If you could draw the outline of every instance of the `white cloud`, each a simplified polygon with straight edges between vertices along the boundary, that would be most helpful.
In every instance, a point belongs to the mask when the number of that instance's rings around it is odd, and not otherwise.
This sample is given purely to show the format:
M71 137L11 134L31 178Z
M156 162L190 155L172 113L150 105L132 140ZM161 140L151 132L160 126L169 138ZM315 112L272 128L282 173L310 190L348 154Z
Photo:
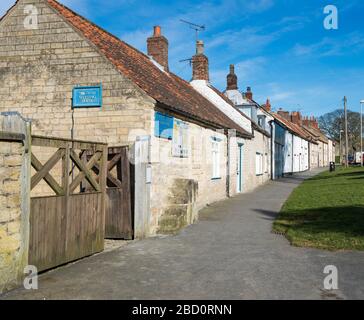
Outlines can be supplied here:
M273 0L257 0L255 1L249 1L246 5L248 11L259 12L267 10L271 8L274 4Z
M338 56L345 54L349 49L351 53L361 52L364 48L364 35L357 32L353 32L345 35L345 38L339 37L332 38L326 37L320 41L316 43L305 45L298 43L292 48L292 53L297 56L302 56L306 57L314 55L317 57Z

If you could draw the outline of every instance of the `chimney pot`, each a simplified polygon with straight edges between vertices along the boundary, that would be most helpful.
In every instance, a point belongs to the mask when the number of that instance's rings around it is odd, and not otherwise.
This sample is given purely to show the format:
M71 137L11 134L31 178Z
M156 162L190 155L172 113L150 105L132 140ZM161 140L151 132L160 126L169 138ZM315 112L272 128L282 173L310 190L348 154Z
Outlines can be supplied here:
M204 54L204 45L203 41L199 40L196 43L196 53L197 55L201 55Z
M154 37L162 36L161 35L161 27L159 26L154 26Z

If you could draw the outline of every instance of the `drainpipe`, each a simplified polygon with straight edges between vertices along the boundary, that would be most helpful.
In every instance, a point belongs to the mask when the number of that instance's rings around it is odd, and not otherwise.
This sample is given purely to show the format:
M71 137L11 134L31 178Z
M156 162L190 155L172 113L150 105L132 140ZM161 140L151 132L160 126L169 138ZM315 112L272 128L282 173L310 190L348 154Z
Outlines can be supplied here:
M275 136L274 123L272 119L269 123L270 124L271 134L271 180L274 180L275 178Z
M227 138L227 149L226 153L227 155L226 166L227 170L226 179L226 194L229 199L230 195L230 134L228 129Z
M308 142L308 169L310 172L311 168L311 144L312 143Z
M293 176L294 166L294 136L292 133L292 168L291 173Z

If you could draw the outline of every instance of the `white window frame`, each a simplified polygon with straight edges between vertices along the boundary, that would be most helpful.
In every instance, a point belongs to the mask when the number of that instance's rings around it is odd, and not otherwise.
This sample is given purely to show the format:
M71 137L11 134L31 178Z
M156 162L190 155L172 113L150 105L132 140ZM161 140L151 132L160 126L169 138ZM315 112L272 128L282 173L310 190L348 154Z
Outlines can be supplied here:
M259 152L256 152L256 176L264 175L263 174L263 154Z
M269 160L268 153L265 153L265 159L264 164L265 168L264 169L264 173L268 173L269 171Z
M220 160L221 154L221 139L215 138L217 137L212 137L211 140L211 155L212 161L212 180L221 179L221 170L220 166L221 162Z

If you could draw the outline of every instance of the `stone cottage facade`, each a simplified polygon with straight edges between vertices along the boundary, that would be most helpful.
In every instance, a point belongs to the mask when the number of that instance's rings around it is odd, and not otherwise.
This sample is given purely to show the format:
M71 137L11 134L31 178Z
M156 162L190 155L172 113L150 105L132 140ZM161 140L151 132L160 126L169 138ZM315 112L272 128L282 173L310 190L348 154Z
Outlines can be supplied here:
M147 158L149 171L147 192L142 196L148 213L143 216L148 227L140 236L173 232L197 219L199 209L209 203L223 199L230 193L228 181L231 173L228 164L228 132L233 131L237 137L249 140L253 135L227 116L207 99L201 95L188 83L169 71L168 64L168 41L161 33L160 27L155 28L153 36L148 39L148 55L142 53L54 0L19 0L0 21L0 111L17 111L32 122L32 129L34 134L107 142L109 146L134 145L136 140L148 139L150 153ZM72 91L75 87L102 85L102 108L72 108ZM29 11L37 17L28 25L24 22L29 20ZM168 124L164 131L160 127L160 123Z
M244 168L242 173L244 181L243 190L250 191L263 184L273 178L272 173L274 165L271 160L274 159L272 145L272 134L274 131L271 123L273 119L269 112L253 100L253 94L249 86L246 93L242 93L238 88L238 79L234 69L234 65L230 65L230 71L227 77L227 87L224 93L225 96L240 114L251 121L254 138L244 144Z

